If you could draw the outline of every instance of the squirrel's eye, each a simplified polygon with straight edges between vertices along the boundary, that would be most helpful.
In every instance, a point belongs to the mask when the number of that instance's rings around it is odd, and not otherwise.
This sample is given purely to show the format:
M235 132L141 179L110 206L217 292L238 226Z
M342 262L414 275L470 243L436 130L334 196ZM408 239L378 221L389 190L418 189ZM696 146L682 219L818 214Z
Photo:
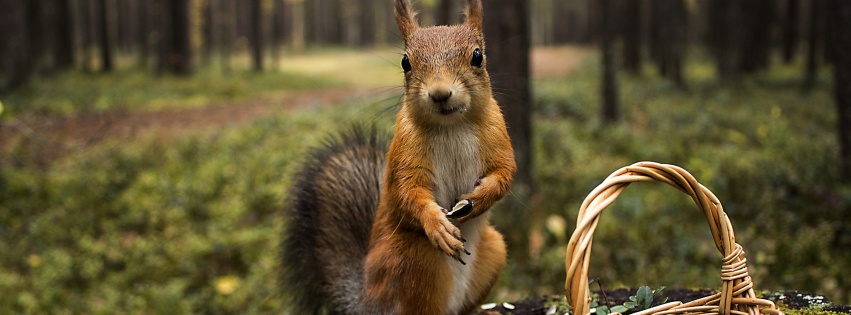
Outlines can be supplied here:
M471 65L475 67L482 67L484 59L481 49L477 48L473 51L473 56L471 61Z
M405 73L410 72L412 69L409 59L408 55L406 53L403 57L401 64L403 69Z

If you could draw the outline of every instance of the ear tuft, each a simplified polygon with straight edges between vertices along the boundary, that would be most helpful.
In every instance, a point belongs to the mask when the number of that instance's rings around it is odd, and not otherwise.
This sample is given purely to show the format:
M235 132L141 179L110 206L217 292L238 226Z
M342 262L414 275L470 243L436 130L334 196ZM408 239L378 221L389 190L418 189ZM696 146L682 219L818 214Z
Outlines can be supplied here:
M474 29L480 32L482 31L483 19L483 11L482 4L481 0L467 0L467 6L465 12L466 18L464 23L470 26Z
M415 18L416 14L413 10L410 0L394 0L395 6L395 10L394 12L396 21L404 41L407 43L419 26Z

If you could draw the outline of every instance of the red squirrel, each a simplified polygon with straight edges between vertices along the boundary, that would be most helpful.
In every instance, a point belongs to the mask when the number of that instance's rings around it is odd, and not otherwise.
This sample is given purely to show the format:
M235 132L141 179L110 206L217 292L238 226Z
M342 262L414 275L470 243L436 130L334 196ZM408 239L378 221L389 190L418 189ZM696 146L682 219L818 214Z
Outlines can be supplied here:
M467 0L465 23L452 26L419 27L409 0L394 0L396 21L406 45L402 63L405 77L405 93L389 147L375 131L353 128L314 150L294 181L289 198L291 207L281 249L282 285L289 290L289 305L296 314L327 312L345 314L469 314L488 296L506 262L506 248L502 235L490 225L488 210L508 192L516 169L513 152L501 111L491 92L482 31L482 0Z

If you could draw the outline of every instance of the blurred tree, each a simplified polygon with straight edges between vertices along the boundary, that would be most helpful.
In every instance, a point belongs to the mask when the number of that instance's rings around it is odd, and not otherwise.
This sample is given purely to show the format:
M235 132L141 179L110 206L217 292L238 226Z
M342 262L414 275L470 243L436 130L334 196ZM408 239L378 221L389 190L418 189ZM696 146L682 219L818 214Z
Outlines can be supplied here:
M94 30L92 14L92 7L91 2L94 0L78 0L79 22L78 33L80 40L82 65L82 69L87 72L92 72L92 55L91 50L94 40Z
M575 37L577 25L577 14L575 9L571 2L566 0L553 1L553 8L552 12L553 16L553 44L563 44L577 40Z
M208 0L203 2L201 10L203 15L203 22L201 25L201 32L203 36L202 47L201 61L203 65L209 65L217 48L216 33L217 29L215 25L219 22L216 18L216 10L217 8L215 0Z
M841 177L844 182L851 183L851 1L841 0L831 0L831 6L829 10L831 25L831 39L834 75L834 84L836 103L838 114L838 129L840 149Z
M708 23L708 42L712 53L716 61L718 76L721 81L728 81L737 77L736 57L737 53L735 44L739 35L733 22L737 20L736 17L738 12L732 0L714 0L709 2Z
M44 17L44 10L47 8L41 0L24 1L28 6L26 11L27 15L26 20L28 24L28 36L30 59L31 59L32 71L38 71L43 70L43 58L46 46L44 42L45 38L45 34L48 30L44 24L46 17Z
M106 0L98 0L96 4L96 16L98 23L97 30L98 28L98 41L100 53L101 69L102 72L109 72L113 69L112 50L109 32L110 25L108 17L108 10Z
M58 69L64 69L72 67L74 64L75 49L73 40L75 25L72 15L70 0L55 0L56 12L56 20L55 39L53 51L54 66Z
M602 107L602 117L604 122L609 123L617 122L620 118L619 107L619 94L617 85L616 70L613 48L613 39L610 19L611 17L611 0L599 0L600 8L600 35L601 43L603 76L601 93L603 102Z
M350 1L345 1L337 0L335 4L338 16L339 16L339 21L337 26L340 38L339 39L340 43L347 46L357 46L361 45L361 41L360 37L362 27L359 16L363 8L359 4L360 0L356 2Z
M137 13L137 18L139 22L136 37L138 53L138 62L140 66L147 66L150 53L149 35L150 31L150 16L149 14L152 1L142 0L138 0Z
M250 42L253 64L253 69L256 71L263 71L264 66L263 63L263 52L264 48L263 37L263 15L261 3L261 0L249 0L250 24Z
M285 10L288 32L287 30L289 44L296 50L301 50L305 46L306 38L306 6L303 0L285 0ZM379 8L383 8L385 6L379 6Z
M785 19L783 22L783 59L786 64L791 63L795 57L795 53L797 50L799 37L798 33L800 26L800 0L787 0L785 8Z
M119 51L123 51L125 52L131 49L131 41L132 37L127 35L132 32L133 24L132 26L131 0L112 0L113 6L112 14L109 15L111 25L113 25L111 34L114 38L114 45Z
M3 44L0 47L0 90L14 89L23 85L27 82L32 71L32 61L30 51L30 41L29 30L27 21L28 11L28 3L17 0L0 0L0 40Z
M683 63L686 45L687 25L688 27L687 19L688 15L682 0L657 0L651 2L651 49L652 56L662 76L672 80L681 88L685 85L683 77Z
M737 43L736 49L738 50L739 62L739 70L744 73L752 73L766 69L769 65L772 40L772 28L774 21L776 8L776 4L774 0L751 0L747 1L736 1L735 3L739 6L742 13L736 21L743 36Z
M284 6L284 0L273 0L272 11L272 33L271 37L272 41L271 44L273 60L273 64L277 67L279 65L280 57L280 49L285 40L285 22L286 24Z
M532 105L530 89L530 75L529 52L530 48L529 15L529 3L525 0L484 0L484 31L486 39L485 55L487 67L491 77L493 91L501 106L513 147L517 164L517 172L515 176L512 191L513 199L521 204L525 203L534 190L532 176L532 133L531 129ZM510 211L509 215L502 217L508 222L527 222L526 217L517 203L507 202L509 206L515 205ZM526 230L522 227L507 235L509 244L522 245L524 236L521 231Z
M709 15L708 20L709 38L708 42L716 59L719 77L723 81L737 78L740 73L752 73L765 69L769 66L769 58L772 46L772 32L775 20L776 1L770 0L737 1L727 0L714 0L709 3Z
M640 73L641 61L641 56L642 20L642 0L623 0L622 11L620 15L622 19L621 27L623 39L623 48L624 68L631 73L636 74Z
M191 61L190 22L190 11L189 0L172 0L162 1L160 3L164 19L161 24L160 33L162 37L160 44L159 71L166 71L173 74L182 75L189 75L192 71Z
M435 25L450 25L458 22L457 19L459 8L455 5L460 1L446 0L438 0L435 10L434 17L435 15Z
M819 66L818 59L824 44L825 20L825 10L824 0L810 0L810 12L808 23L807 53L806 62L806 74L804 84L804 89L811 89L815 84Z
M376 17L375 0L360 0L359 10L360 16L360 44L366 46L372 45L375 43L376 31L375 32Z

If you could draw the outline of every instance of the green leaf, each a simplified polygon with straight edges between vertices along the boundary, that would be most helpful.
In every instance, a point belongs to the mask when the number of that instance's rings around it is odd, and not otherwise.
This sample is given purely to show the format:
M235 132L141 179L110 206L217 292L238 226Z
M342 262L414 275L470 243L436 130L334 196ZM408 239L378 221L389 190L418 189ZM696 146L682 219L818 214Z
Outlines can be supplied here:
M596 314L599 315L606 315L610 313L608 309L608 307L604 306L598 306L596 309Z
M636 303L634 302L625 302L623 305L628 308L630 309L636 307ZM634 297L630 297L631 299Z
M628 308L622 305L618 305L613 307L612 306L611 312L614 313L622 313L627 311L628 309Z
M636 296L637 298L637 303L640 309L643 310L648 309L652 305L653 299L653 294L651 289L647 286L643 286L638 289Z

